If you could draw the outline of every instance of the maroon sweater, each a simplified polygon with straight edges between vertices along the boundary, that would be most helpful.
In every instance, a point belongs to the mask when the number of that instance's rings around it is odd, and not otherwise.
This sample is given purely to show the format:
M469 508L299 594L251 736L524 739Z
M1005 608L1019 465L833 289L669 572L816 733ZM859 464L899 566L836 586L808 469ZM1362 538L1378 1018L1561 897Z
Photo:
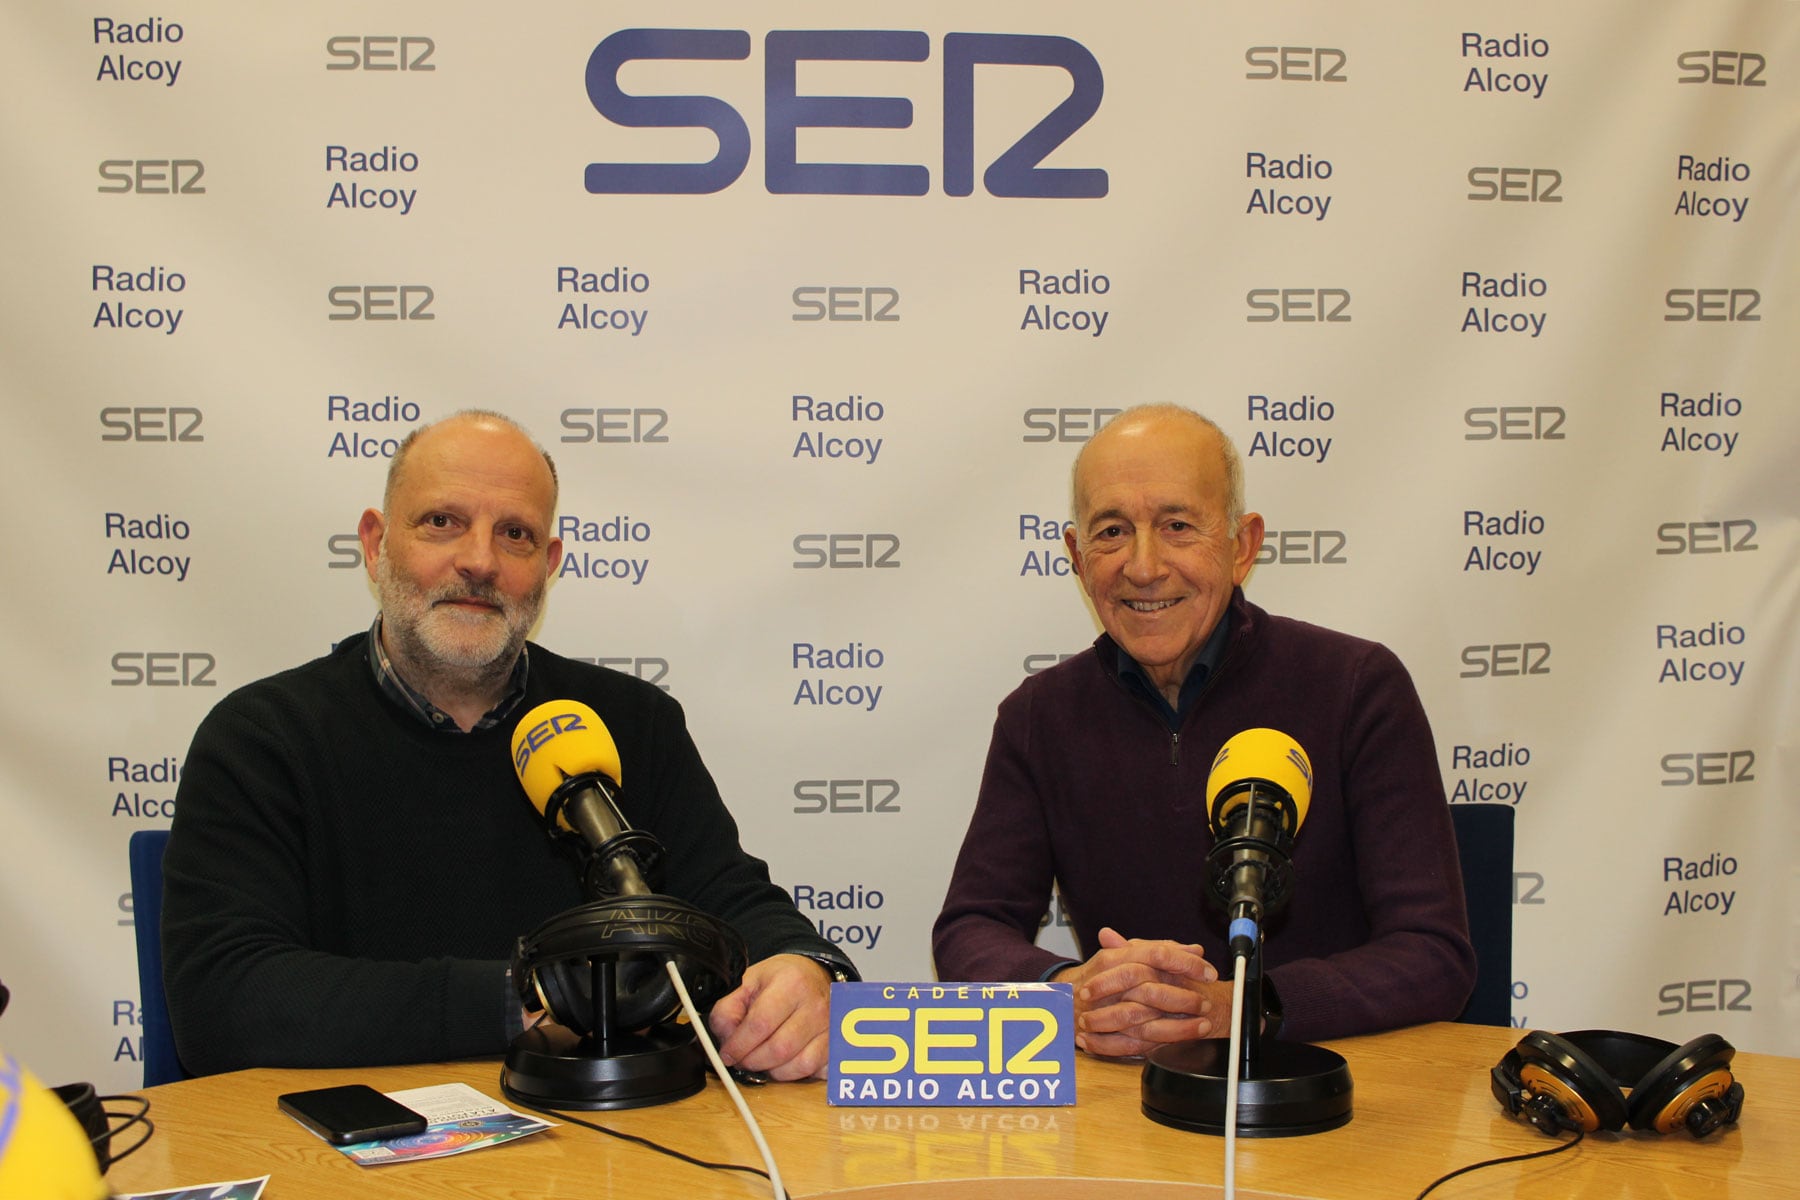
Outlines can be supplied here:
M1118 647L1104 634L1088 652L1024 681L1000 706L977 804L933 935L938 974L945 980L1037 980L1062 960L1033 942L1055 881L1084 955L1094 953L1102 926L1129 937L1197 943L1228 974L1224 911L1206 895L1205 859L1212 844L1204 788L1213 758L1227 738L1247 728L1268 727L1290 734L1306 751L1314 768L1315 791L1294 846L1292 900L1265 924L1264 964L1285 1008L1284 1038L1319 1040L1458 1016L1475 976L1454 838L1429 725L1410 678L1395 654L1378 644L1264 612L1237 592L1232 600L1233 626L1221 663L1175 734L1147 700L1118 679Z

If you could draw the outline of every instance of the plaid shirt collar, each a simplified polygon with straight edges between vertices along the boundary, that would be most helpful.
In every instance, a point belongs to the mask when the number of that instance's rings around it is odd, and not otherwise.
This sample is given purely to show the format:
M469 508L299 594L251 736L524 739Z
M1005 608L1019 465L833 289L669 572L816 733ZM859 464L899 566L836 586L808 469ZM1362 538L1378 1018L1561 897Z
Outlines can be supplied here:
M399 675L385 649L381 635L382 619L378 613L370 629L368 637L368 659L376 683L384 693L430 728L447 733L462 733L455 720L432 703L420 692L413 688ZM513 669L508 690L497 705L486 713L469 732L474 733L494 729L513 712L525 696L528 670L528 653L523 648Z

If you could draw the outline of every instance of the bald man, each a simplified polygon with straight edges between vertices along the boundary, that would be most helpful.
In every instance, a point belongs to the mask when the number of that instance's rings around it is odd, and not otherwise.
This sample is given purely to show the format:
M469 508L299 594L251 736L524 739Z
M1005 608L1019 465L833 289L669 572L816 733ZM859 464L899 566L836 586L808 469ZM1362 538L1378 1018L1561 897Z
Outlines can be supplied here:
M855 970L770 881L765 864L748 854L687 732L679 705L654 685L561 657L527 641L563 552L553 524L558 489L553 463L519 426L495 412L464 412L413 432L393 457L381 509L365 510L358 531L380 606L372 628L341 641L329 656L234 691L202 722L183 767L165 869L163 933L170 1018L183 1065L198 1074L255 1066L341 1067L501 1054L522 1022L507 975L514 940L585 900L573 865L547 837L513 773L510 736L518 717L547 700L580 700L601 715L632 775L622 801L628 822L655 835L665 848L663 891L729 922L745 937L751 961L741 986L717 1002L708 1018L726 1063L782 1080L817 1076L826 1064L829 983Z
M1075 985L1078 1045L1097 1056L1135 1057L1163 1043L1227 1035L1230 1006L1224 913L1206 896L1205 863L1212 844L1204 789L1213 759L1227 738L1245 729L1270 727L1293 736L1312 759L1316 789L1294 849L1292 903L1265 924L1264 1030L1313 1041L1459 1015L1475 976L1454 840L1429 725L1410 679L1397 657L1378 644L1269 614L1248 601L1241 590L1263 541L1263 519L1244 509L1241 460L1222 430L1189 409L1158 404L1125 411L1100 430L1078 456L1073 475L1074 525L1065 535L1070 559L1104 630L1091 649L1028 679L1001 704L977 802L933 936L938 974L945 980L1054 980ZM1074 963L1033 944L1054 885L1086 959Z

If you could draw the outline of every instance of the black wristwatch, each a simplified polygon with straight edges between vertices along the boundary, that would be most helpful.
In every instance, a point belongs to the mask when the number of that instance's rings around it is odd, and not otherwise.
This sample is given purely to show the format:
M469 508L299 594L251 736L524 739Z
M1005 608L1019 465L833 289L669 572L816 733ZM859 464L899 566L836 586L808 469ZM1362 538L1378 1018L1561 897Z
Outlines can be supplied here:
M849 969L845 963L825 955L800 951L794 952L815 962L825 969L833 983L842 983L857 982L858 978L853 971Z

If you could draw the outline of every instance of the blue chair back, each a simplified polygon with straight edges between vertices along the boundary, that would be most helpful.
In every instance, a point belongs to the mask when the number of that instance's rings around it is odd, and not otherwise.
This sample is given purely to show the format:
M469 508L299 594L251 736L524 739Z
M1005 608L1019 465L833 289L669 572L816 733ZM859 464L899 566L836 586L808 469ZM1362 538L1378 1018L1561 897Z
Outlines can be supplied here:
M129 840L129 862L133 901L134 934L137 948L144 1075L144 1086L149 1087L191 1077L179 1060L170 1022L163 981L160 924L163 886L162 861L170 831L158 829L134 831Z
M1477 957L1477 977L1473 993L1458 1020L1465 1023L1506 1026L1511 1024L1514 809L1506 804L1463 803L1450 805L1462 873L1471 938Z

